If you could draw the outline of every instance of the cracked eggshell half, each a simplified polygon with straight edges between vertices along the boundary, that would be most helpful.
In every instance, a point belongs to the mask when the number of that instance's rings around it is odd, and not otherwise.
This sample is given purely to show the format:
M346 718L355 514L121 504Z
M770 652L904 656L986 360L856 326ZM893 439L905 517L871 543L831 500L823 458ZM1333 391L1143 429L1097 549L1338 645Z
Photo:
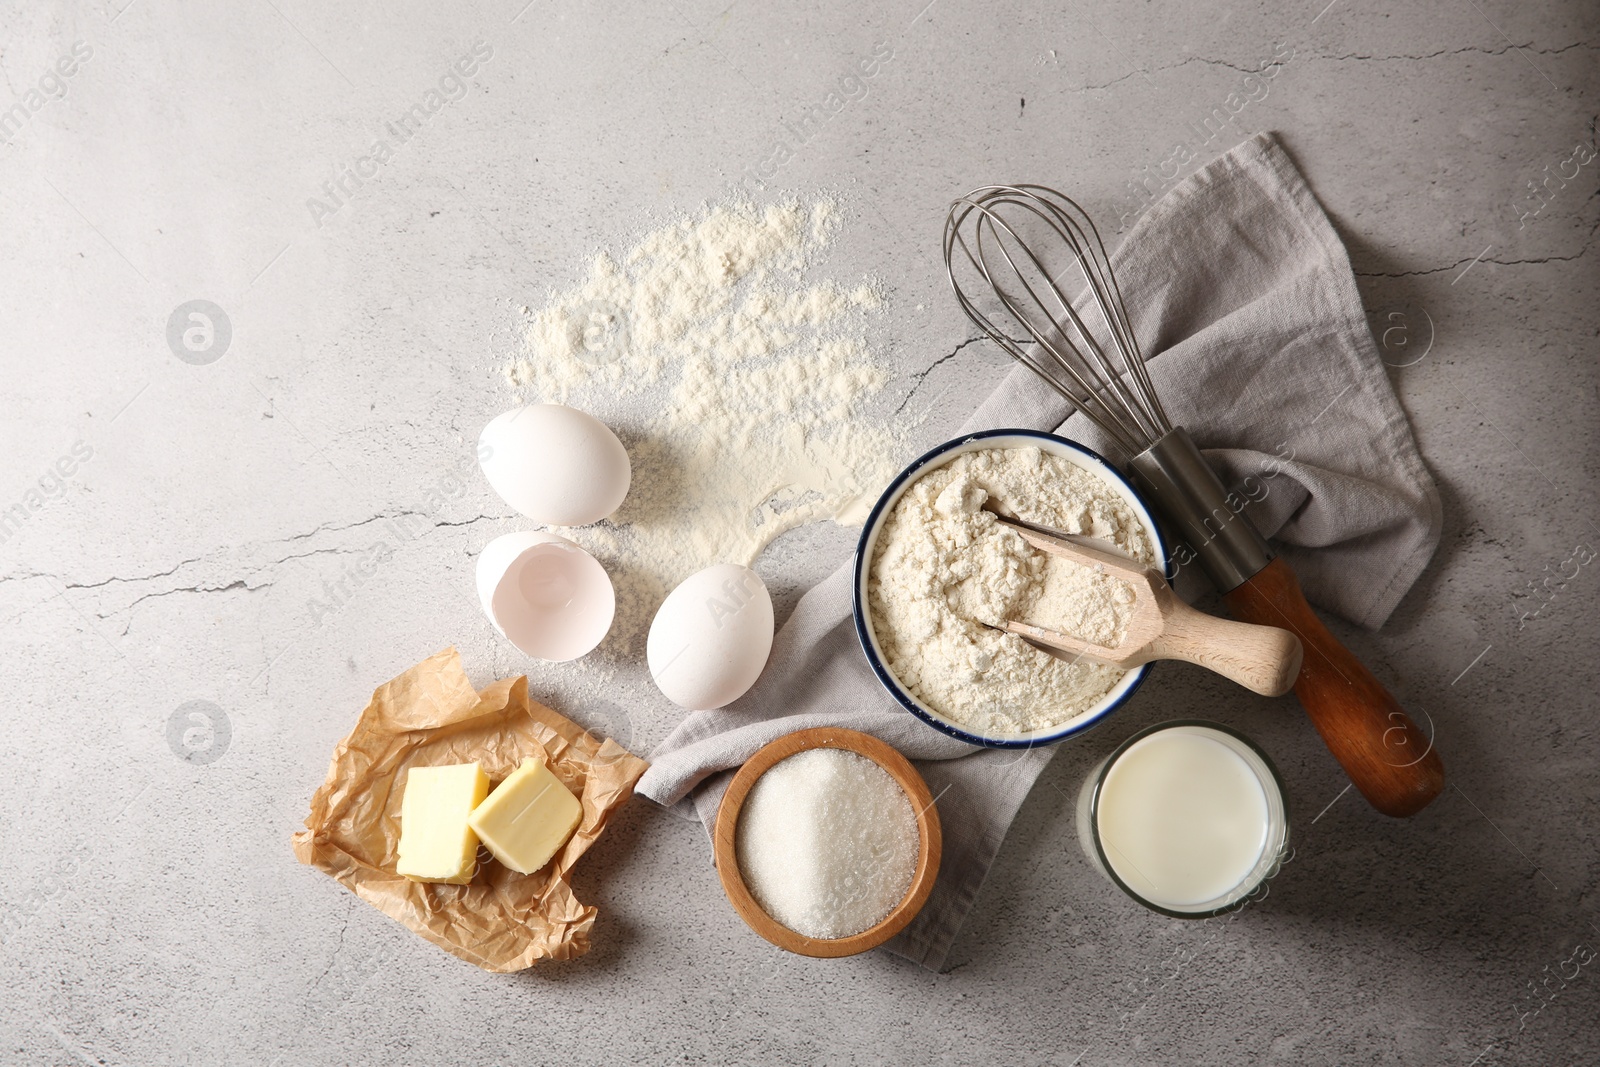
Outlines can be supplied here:
M495 539L478 555L476 579L481 606L496 629L521 651L536 658L557 662L575 659L594 649L609 631L615 612L615 589L601 564L579 546L555 534L533 531L507 534Z
M775 620L770 596L760 577L747 567L720 563L690 576L667 597L655 615L647 640L647 660L653 679L664 694L676 704L695 711L724 707L747 692L763 671L772 647Z
M539 404L508 411L492 420L480 434L479 450L480 464L489 482L506 503L531 520L548 525L577 526L598 522L615 512L627 494L631 480L631 466L626 450L613 432L599 420L583 411L557 404Z

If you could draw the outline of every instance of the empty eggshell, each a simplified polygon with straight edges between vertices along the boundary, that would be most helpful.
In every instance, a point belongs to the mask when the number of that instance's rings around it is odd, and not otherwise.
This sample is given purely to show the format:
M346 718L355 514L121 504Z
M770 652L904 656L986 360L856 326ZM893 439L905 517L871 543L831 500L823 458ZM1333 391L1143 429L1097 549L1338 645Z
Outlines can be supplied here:
M765 666L773 642L774 618L770 597L761 578L747 567L722 563L693 574L672 591L657 611L648 635L646 659L656 684L671 701L687 709L704 710L719 708L739 698L755 683Z
M554 404L537 404L509 411L493 419L480 434L479 461L492 487L512 508L538 523L573 526L596 522L614 513L628 493L632 472L626 450L613 432L595 417L573 408Z
M593 649L608 633L615 611L615 589L601 564L579 546L562 537L540 530L505 534L490 542L478 557L475 578L482 607L496 629L524 653L541 659L558 662L578 658Z

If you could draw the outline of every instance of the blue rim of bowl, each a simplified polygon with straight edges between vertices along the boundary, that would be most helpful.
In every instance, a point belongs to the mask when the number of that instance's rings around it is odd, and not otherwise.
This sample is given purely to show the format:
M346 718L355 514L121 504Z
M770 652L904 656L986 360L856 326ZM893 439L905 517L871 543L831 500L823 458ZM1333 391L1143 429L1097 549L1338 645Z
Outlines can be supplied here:
M964 435L937 446L910 463L889 483L870 512L858 541L853 568L852 605L855 631L870 668L888 693L908 712L936 730L976 747L1008 749L1030 749L1060 742L1096 726L1123 705L1143 683L1153 663L1132 668L1133 680L1118 697L1089 718L1078 717L1054 733L1018 738L997 738L971 733L929 714L909 695L877 655L867 624L863 591L868 542L883 519L889 500L898 500L898 492L912 477L933 469L933 461L971 442L1001 437L1023 437L1047 441L1080 453L1126 488L1143 512L1141 516L1153 537L1158 560L1165 566L1166 547L1149 505L1126 477L1103 456L1078 442L1057 435L1030 429L991 429Z

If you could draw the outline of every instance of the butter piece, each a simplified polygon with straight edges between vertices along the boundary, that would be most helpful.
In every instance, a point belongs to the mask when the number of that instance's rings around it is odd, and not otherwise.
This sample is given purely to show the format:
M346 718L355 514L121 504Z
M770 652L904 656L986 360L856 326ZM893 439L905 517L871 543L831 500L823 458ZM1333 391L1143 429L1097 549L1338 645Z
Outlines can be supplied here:
M409 768L401 810L401 829L397 873L416 881L468 884L475 877L478 836L467 824L473 809L483 801L489 789L489 779L477 762L467 764Z
M543 763L533 759L524 759L519 768L498 785L489 797L475 808L467 822L498 861L518 873L530 874L541 869L572 835L581 820L582 810L580 802Z

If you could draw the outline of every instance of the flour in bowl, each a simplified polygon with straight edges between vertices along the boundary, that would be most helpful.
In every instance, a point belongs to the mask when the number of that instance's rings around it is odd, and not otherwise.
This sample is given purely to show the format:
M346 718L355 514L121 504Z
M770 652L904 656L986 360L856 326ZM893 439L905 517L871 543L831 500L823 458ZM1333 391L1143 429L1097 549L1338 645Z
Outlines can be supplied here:
M1134 509L1102 478L1037 447L989 449L965 453L921 477L901 496L879 532L869 574L868 602L874 632L890 672L919 700L948 720L986 736L1012 736L1062 725L1099 702L1126 672L1086 661L1064 662L995 627L1007 619L1029 621L1112 648L1121 640L1131 590L1119 580L1036 550L984 508L989 501L1016 518L1112 543L1121 552L1152 565L1157 562L1152 538Z

